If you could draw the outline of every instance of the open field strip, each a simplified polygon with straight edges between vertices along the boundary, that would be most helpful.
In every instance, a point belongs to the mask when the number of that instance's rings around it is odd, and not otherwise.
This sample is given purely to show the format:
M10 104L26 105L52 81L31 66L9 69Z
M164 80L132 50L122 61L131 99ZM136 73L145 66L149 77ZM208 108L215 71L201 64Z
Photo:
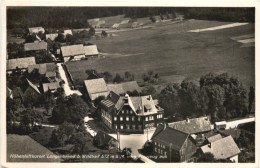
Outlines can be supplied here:
M243 43L254 43L255 42L255 38L252 38L250 39L238 40L238 42Z
M201 29L190 30L187 32L198 32L211 31L223 29L235 27L245 25L249 23L233 23L231 24L230 24L219 26L209 28Z

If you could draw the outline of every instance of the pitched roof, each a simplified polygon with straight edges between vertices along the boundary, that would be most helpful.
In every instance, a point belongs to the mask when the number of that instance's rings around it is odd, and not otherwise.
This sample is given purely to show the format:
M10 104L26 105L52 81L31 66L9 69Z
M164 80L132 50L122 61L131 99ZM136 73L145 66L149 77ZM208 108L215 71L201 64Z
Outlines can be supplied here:
M59 162L63 160L59 158L49 158L45 157L39 158L27 158L21 157L23 158L17 157L10 157L11 154L23 155L27 154L36 155L34 156L46 155L44 156L51 155L55 155L52 152L37 142L30 137L26 135L8 134L7 135L7 162Z
M153 135L152 140L153 140L162 144L166 146L169 146L170 142L172 145L172 149L179 151L188 137L189 137L189 134L179 131L169 127L167 127L164 129L162 129L162 126L156 128L160 130L159 131L155 131L155 133L158 133Z
M34 57L25 57L27 58L23 58L11 59L7 60L7 70L12 70L16 69L17 66L19 69L23 69L28 68L29 65L34 65L36 64L35 59Z
M117 140L108 134L104 132L99 130L96 135L95 138L96 139L100 142L99 143L98 145L100 146L104 145L108 145L108 143L112 140L117 141Z
M226 135L227 136L231 135L233 137L231 138L238 139L240 137L241 131L240 129L228 129L224 130L219 130L220 133Z
M110 91L116 92L115 93L120 95L128 92L132 92L136 90L138 92L140 92L141 91L136 81L129 81L131 82L126 82L118 84L107 84L107 86L109 90Z
M211 129L211 124L207 117L202 117L198 118L191 119L175 122L169 123L169 127L171 127L178 130L191 134L202 132L210 131Z
M27 79L26 79L30 87L34 89L37 93L41 94L37 86L36 86Z
M100 54L99 53L97 49L97 46L95 45L87 45L89 46L84 46L84 51L86 56L96 55Z
M22 98L23 97L23 93L21 88L19 87L17 87L12 90L12 95L14 99L17 98Z
M27 51L32 51L43 50L47 50L47 43L45 42L36 42L32 43L25 43L24 46L24 50Z
M28 72L31 73L34 69L38 69L40 74L46 74L48 72L53 72L56 70L56 66L55 63L43 63L45 64L41 64L29 65L28 68Z
M101 93L108 92L108 89L105 82L104 78L98 78L100 79L96 79L86 80L84 81L85 85L86 88L88 93L92 100L92 94Z
M46 34L46 40L49 39L53 41L54 41L57 36L58 38L58 34L56 33L52 34Z
M54 82L52 83L46 83L42 84L43 88L43 91L44 93L48 91L49 90L56 90L60 87L58 82Z
M213 142L209 145L210 144L201 147L201 149L203 152L204 153L208 153L208 152L213 154L216 159L226 159L234 156L240 153L240 151L237 145L231 136L229 136L224 138L223 138Z
M84 48L82 44L77 44L79 45L62 46L61 49L63 57L72 56L85 54Z
M45 31L43 27L31 27L33 28L29 28L28 27L29 31L30 34L35 33L39 33L41 30L43 34Z
M66 35L70 34L71 36L72 34L72 30L64 30L64 33L63 33L66 38Z
M121 97L117 94L111 91L108 96L107 99L102 100L100 103L101 106L107 108L105 109L109 109L113 107L117 110L119 110L122 106L124 103L123 98Z
M222 137L220 134L218 134L207 138L208 142L212 142L216 141L223 138Z
M53 72L46 72L45 76L48 77L56 77L56 72L55 71Z

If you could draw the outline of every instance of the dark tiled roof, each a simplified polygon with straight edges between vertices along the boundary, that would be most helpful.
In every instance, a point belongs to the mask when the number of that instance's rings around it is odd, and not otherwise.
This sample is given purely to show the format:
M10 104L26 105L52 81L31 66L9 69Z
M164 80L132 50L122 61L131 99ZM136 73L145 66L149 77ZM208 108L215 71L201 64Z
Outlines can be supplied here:
M220 134L218 134L207 138L208 142L212 142L216 141L223 138L222 137Z
M240 137L241 131L240 129L229 129L225 130L219 130L220 133L226 136L232 135L231 136L233 137L231 138L238 139Z
M203 152L204 153L208 153L208 152L213 154L216 159L226 159L234 156L240 153L240 151L237 145L231 136L230 136L223 138L213 142L207 145L201 147L201 149Z
M51 83L46 83L42 84L43 88L43 91L44 93L48 91L49 90L56 90L60 87L58 82L53 82Z
M178 130L191 134L203 132L210 131L211 129L211 124L207 117L199 117L201 118L197 118L185 120L171 123L169 123L169 127L171 127Z
M154 132L158 134L156 135L155 133L151 139L162 144L169 147L170 142L172 145L172 149L179 151L188 137L189 137L189 134L179 131L169 127L167 127L161 131L156 131ZM162 130L161 126L156 129ZM160 133L157 133L158 132Z
M47 43L45 42L35 42L33 43L25 43L24 46L25 51L32 51L43 50L47 50Z

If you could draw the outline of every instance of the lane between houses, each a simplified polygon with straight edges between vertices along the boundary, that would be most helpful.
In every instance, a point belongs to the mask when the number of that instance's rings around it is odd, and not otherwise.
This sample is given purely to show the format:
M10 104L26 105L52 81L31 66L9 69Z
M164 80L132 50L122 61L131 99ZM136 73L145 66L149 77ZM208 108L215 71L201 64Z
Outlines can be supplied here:
M64 91L66 96L73 95L71 94L76 94L80 96L82 96L82 93L80 91L76 90L71 90L71 89L68 83L68 79L67 78L64 70L61 64L62 63L59 63L57 64L60 75L62 80L65 82L64 87Z
M254 122L255 121L255 117L250 117L252 118L246 118L232 121L226 122L226 129L229 129L238 127L238 125L247 123Z

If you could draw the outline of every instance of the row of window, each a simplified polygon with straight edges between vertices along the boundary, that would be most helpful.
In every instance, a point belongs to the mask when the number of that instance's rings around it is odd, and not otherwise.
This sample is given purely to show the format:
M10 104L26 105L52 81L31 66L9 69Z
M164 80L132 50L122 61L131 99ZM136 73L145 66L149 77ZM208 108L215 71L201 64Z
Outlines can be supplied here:
M162 150L158 148L158 150L155 146L154 151L156 151L154 152L164 155L162 154L167 155L167 152L165 152Z
M163 118L163 115L162 114L158 114L157 117L157 119L162 118Z
M157 142L155 142L155 146L161 147L161 148L165 149L165 145L161 144Z
M122 112L122 114L126 114L124 113L128 114L132 114L134 112L131 110L127 109L123 109Z
M136 125L138 126L134 125L127 124L125 125L121 124L119 128L122 129L127 129L131 130L129 129L136 130L137 129L142 130L142 125ZM118 126L116 125L114 125L114 129L118 129Z
M120 117L120 121L124 121L124 116L120 116L119 119ZM125 118L126 121L129 121L130 119L129 115L128 117L127 115ZM135 116L132 116L131 119L131 121L135 121ZM118 121L116 120L118 119L116 115L114 118L114 121ZM141 121L141 117L138 117L138 121L140 122Z

